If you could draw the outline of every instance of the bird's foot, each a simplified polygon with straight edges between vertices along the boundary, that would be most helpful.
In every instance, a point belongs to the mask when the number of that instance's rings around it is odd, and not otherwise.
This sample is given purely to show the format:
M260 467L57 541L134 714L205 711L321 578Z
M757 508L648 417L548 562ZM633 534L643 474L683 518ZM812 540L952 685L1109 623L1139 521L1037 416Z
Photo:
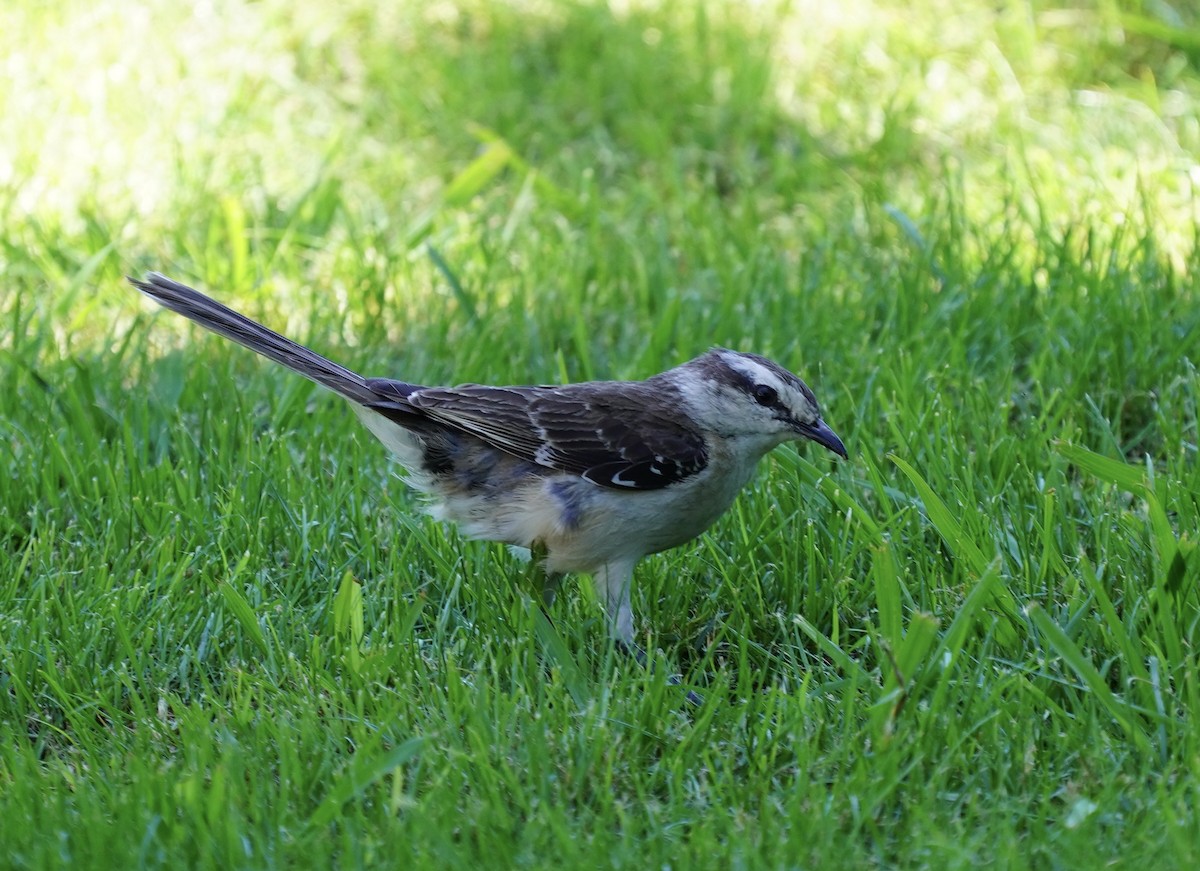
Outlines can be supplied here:
M636 644L617 639L616 644L618 651L632 658L643 667L648 667L649 659L645 650ZM703 697L692 690L687 690L685 697L687 702L697 708L703 704ZM672 674L667 677L667 683L672 686L682 686L682 677L678 674Z

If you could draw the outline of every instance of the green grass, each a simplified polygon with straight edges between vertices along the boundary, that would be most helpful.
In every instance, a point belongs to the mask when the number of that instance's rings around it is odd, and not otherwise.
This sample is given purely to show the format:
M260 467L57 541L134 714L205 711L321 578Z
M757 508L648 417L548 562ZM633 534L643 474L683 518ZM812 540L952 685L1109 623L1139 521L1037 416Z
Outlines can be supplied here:
M0 188L0 862L6 867L1015 867L1195 867L1198 857L1200 667L1197 212L1200 94L1195 16L1186 4L874 2L765 4L413 3L93 4L67 1L0 12L0 56L7 58ZM633 603L660 668L642 671L607 648L599 605L586 582L568 582L549 627L529 597L522 564L500 546L467 541L422 516L385 455L336 398L142 300L121 278L153 267L195 284L356 369L423 382L531 382L646 376L720 344L771 355L807 378L852 454L843 464L812 450L777 450L731 512L694 544L642 562ZM676 667L707 699L693 712L666 678Z

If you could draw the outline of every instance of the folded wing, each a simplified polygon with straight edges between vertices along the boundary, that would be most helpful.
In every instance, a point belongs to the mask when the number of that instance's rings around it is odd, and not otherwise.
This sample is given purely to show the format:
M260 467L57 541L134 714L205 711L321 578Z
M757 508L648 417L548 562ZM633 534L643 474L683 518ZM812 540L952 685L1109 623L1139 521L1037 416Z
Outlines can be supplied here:
M678 419L676 398L660 395L668 387L651 382L587 383L554 387L493 387L470 385L453 388L421 388L405 395L405 402L442 424L485 441L499 449L547 467L574 473L600 486L630 490L655 490L674 484L704 469L708 458L703 437Z

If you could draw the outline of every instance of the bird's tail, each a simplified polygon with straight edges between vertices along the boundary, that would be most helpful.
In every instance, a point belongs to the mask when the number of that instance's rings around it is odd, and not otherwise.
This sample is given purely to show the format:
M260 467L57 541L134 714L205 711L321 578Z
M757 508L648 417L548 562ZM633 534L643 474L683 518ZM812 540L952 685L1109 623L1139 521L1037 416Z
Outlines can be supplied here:
M349 399L359 403L378 401L378 394L369 388L363 377L227 307L198 291L152 271L144 281L128 278L131 284L161 305L186 317L206 328L246 347Z

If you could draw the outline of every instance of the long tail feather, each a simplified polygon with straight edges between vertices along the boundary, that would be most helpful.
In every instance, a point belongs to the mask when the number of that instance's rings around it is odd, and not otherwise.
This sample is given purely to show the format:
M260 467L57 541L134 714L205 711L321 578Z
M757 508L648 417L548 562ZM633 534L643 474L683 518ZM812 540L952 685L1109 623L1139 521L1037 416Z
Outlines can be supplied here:
M127 278L133 286L163 306L188 318L208 329L248 348L356 402L367 403L378 401L379 395L369 387L363 377L227 307L198 291L155 272L150 272L144 281Z

